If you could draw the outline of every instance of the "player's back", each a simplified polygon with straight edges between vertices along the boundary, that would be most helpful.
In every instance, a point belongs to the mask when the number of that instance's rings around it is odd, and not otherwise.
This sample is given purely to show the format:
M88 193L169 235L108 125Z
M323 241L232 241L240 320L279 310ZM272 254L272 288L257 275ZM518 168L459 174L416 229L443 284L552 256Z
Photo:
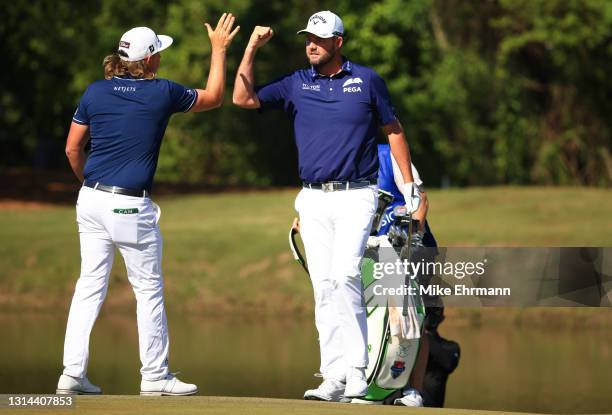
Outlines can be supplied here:
M195 101L196 97L194 93L184 97L186 88L165 79L154 79L150 80L114 77L109 80L96 81L88 87L75 114L74 121L90 125L91 151L86 164L84 173L86 180L129 188L150 189L162 139L170 116L190 105L189 100Z

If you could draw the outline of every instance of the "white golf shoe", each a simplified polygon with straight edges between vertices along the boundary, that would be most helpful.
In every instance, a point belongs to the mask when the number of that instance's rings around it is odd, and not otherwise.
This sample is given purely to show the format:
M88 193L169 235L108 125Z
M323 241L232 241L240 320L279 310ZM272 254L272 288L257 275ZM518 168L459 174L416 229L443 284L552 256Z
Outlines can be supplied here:
M193 395L198 392L197 386L193 384L188 384L181 381L174 375L176 374L169 373L165 378L155 381L141 380L141 388L140 395L151 396L182 396Z
M77 378L62 374L59 379L57 387L56 394L69 395L84 394L102 394L101 388L97 386L92 384L86 377L81 378Z
M350 373L347 378L346 388L343 395L347 398L359 398L365 396L367 393L368 387L366 378L365 373L365 368L361 368L353 367L350 371Z
M304 393L304 400L314 400L335 402L339 402L342 397L345 390L345 384L337 380L333 379L325 379L318 388L314 389L308 390Z
M404 397L395 399L394 404L395 405L413 407L423 407L423 400L421 394L415 389L411 388L404 391L403 392Z

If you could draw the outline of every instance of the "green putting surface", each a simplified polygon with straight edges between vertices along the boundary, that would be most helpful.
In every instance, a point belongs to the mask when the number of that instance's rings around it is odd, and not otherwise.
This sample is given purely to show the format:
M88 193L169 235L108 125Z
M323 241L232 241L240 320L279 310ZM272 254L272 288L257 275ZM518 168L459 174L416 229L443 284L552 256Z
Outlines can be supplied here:
M109 395L107 396L76 396L75 408L15 409L8 410L22 415L43 413L50 414L129 414L198 414L223 415L230 414L267 415L293 414L300 415L322 414L345 415L376 414L393 414L408 413L414 415L468 415L491 414L520 414L516 412L485 411L466 409L414 408L371 405L360 405L281 399L195 396L191 397L145 397L135 396ZM0 408L0 412L4 412L8 408Z

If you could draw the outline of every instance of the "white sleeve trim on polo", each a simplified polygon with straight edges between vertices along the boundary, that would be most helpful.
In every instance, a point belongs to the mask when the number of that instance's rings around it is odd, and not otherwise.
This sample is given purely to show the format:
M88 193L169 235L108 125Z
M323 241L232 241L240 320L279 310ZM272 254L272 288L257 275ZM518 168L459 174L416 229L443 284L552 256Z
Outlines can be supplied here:
M78 119L74 117L73 116L72 120L77 123L81 125L88 125L90 124L86 122Z
M198 92L197 89L192 89L193 93L194 91L194 96L192 101L186 110L182 111L184 112L188 112L193 106L197 100L198 96Z

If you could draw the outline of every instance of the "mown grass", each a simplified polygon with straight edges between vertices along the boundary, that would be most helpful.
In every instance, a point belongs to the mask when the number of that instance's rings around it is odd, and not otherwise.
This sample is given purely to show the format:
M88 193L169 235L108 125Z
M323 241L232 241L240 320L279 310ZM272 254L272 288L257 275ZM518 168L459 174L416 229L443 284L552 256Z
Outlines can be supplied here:
M50 411L54 414L71 414L75 412L93 414L157 414L161 415L188 414L222 415L229 414L268 415L283 415L289 413L299 415L330 414L335 415L364 415L395 414L406 412L415 415L455 415L520 414L516 412L507 412L435 408L405 408L390 406L358 405L282 399L215 397L150 397L128 396L77 396L75 403L75 409L63 409L55 408ZM50 409L20 409L19 414L29 414L48 413ZM528 413L519 413L524 415Z
M156 200L162 208L161 226L164 237L164 269L167 299L175 309L198 309L279 314L312 309L312 294L308 278L292 259L287 244L287 232L294 214L293 203L297 190L279 191L185 196ZM541 188L498 187L430 191L430 224L441 246L612 246L612 192L605 189L571 188ZM74 208L49 206L41 209L0 209L0 230L2 237L0 248L0 308L66 309L79 271L79 247ZM119 255L111 275L111 288L106 307L133 308L133 298Z

